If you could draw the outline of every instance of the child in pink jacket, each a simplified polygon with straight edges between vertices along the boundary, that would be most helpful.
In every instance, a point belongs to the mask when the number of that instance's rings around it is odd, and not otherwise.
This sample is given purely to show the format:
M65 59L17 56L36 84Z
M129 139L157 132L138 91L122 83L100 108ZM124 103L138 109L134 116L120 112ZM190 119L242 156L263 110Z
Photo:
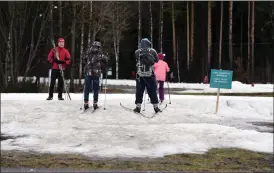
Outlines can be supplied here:
M164 60L164 55L160 53L158 53L159 62L158 60L158 62L154 64L154 72L155 74L157 82L158 80L159 86L159 96L161 103L164 99L164 82L166 79L166 73L170 71L170 69L168 65Z

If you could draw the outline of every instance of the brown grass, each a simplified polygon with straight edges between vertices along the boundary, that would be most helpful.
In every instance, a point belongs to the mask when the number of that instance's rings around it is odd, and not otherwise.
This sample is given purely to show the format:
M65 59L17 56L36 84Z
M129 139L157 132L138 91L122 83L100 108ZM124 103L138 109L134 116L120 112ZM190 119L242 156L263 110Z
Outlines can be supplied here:
M212 149L207 153L202 155L198 154L180 154L172 155L161 158L151 159L152 158L132 159L120 159L116 158L110 159L106 159L90 158L74 154L42 154L30 152L8 151L1 151L1 167L20 168L20 167L41 168L71 168L78 169L109 170L138 170L143 171L147 170L156 171L156 170L163 171L235 171L260 171L267 172L272 170L273 166L273 155L269 154L254 152L246 150L230 148L231 149Z

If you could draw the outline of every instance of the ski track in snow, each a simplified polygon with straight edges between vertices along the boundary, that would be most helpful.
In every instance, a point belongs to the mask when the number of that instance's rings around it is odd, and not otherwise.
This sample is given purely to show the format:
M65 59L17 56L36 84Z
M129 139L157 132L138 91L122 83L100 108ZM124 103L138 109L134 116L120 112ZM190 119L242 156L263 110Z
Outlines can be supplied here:
M80 112L82 94L71 94L72 100L57 101L57 94L54 95L54 100L50 101L46 101L47 94L1 94L1 133L10 136L21 136L21 137L1 141L1 150L16 150L58 153L80 153L92 157L161 157L168 154L187 153L198 153L202 154L212 148L216 148L237 147L257 151L271 153L273 152L273 133L261 132L255 131L258 127L251 124L251 122L273 122L273 98L253 97L238 97L220 96L219 114L215 115L216 96L189 96L171 95L172 103L168 105L164 112L157 115L152 119L146 119L137 114L131 113L120 107L119 102L121 102L128 107L134 107L134 95L130 94L111 94L107 95L106 110L103 109L104 98L104 94L99 95L99 103L102 107L92 115L89 111L83 114ZM146 110L144 113L151 116L154 111L151 104L146 99ZM168 103L168 97L166 97L166 103ZM92 100L92 93L90 97Z

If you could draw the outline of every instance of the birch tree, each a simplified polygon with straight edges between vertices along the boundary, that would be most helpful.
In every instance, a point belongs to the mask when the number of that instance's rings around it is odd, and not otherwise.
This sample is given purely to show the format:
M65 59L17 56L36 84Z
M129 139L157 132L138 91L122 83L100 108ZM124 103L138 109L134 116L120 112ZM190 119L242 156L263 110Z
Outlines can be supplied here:
M12 43L13 33L12 31L14 23L15 17L15 10L13 2L8 2L8 8L10 20L8 32L7 43L7 49L5 59L6 57L5 62L6 80L4 81L6 81L5 85L7 86L8 79L9 75L12 80L13 78L13 63L12 48L13 50ZM12 82L14 82L13 80Z
M54 36L53 31L53 10L54 6L53 5L53 1L49 1L49 19L50 33L50 39L53 39Z
M163 39L163 18L164 6L164 2L162 1L160 1L160 12L159 27L159 40L158 38L159 42L159 50L162 54L163 52L163 47L162 49Z
M106 24L105 24L108 19L110 14L112 14L112 12L114 9L112 8L115 1L96 1L96 4L94 1L92 5L94 6L94 13L92 14L97 14L93 16L93 30L92 41L93 43L95 39L97 34L103 30Z
M190 60L191 64L192 64L194 57L194 21L195 23L194 19L195 21L194 15L195 17L195 12L194 14L195 10L194 1L192 1L191 4L191 38L190 42L191 40L190 45Z
M78 2L72 2L72 17L71 34L71 62L70 79L70 91L73 92L74 92L74 75L75 53L75 42L76 32L75 34L76 27L77 13L77 9L76 4Z
M211 29L212 25L211 27L211 11L212 5L211 3L213 2L209 1L208 2L208 34L207 32L208 36L208 40L207 38L208 42L207 47L208 48L207 57L207 69L206 73L208 77L208 73L211 67L211 53L212 49L211 51L212 43L212 35L211 31L212 33Z
M113 12L110 16L110 21L112 25L112 26L113 46L114 50L116 66L116 79L119 79L119 62L120 46L120 42L123 37L123 32L129 29L129 20L131 17L132 13L130 4L127 2L120 2L116 1L113 7Z
M173 64L176 70L176 65L177 67L176 62L176 42L175 38L176 40L176 36L175 21L175 15L174 2L171 2L172 8L171 6L172 10L171 8L172 13L171 18L172 16L172 34L173 38L172 36L173 40L172 38L173 42Z
M4 17L4 15L3 11L0 20L0 32L2 35L3 40L6 45L5 54L5 68L8 68L4 71L2 68L2 75L4 80L6 80L2 83L7 85L9 75L11 78L11 82L13 83L17 83L17 77L22 66L24 64L22 64L24 57L28 50L28 45L23 44L23 38L26 34L25 29L30 16L30 5L33 3L27 2L8 2L9 8L8 12ZM4 23L5 19L4 20L5 16L8 21L9 21L9 25L5 25ZM4 6L0 8L5 8Z
M247 66L247 70L249 82L250 82L251 73L250 72L250 51L251 53L250 48L250 17L251 19L250 14L250 10L251 12L250 7L250 1L248 1L248 55Z
M142 23L141 16L141 3L142 2L138 1L138 49L139 47L139 43L141 40L141 33L142 35L141 30Z
M4 69L2 75L3 73L4 81L4 85L6 86L8 85L9 77L13 78L12 67L13 60L12 51L12 39L13 29L15 17L15 11L14 2L8 2L7 9L8 7L8 13L7 11L6 16L9 20L8 21L8 25L3 24L6 22L3 15L2 17L1 15L1 24L0 29L1 27L1 32L5 45L5 49L4 54L5 52L4 65Z
M62 36L62 20L63 22L62 13L62 1L58 1L58 5L59 15L59 35Z
M93 9L92 11L93 7L93 1L89 1L89 13L88 28L88 47L90 47L91 41L92 26L92 17Z
M23 82L25 82L27 76L30 70L36 66L34 64L33 66L34 59L37 55L38 49L41 43L44 38L45 27L46 25L49 20L50 13L49 12L52 7L48 4L46 4L46 9L44 5L45 5L44 2L38 2L37 6L36 13L33 17L32 15L33 21L32 19L31 29L30 34L31 32L30 41L29 54L25 69L23 78ZM39 13L41 9L43 9L43 14ZM38 25L40 22L40 26ZM38 35L35 34L38 33ZM37 65L39 62L38 60L38 62Z
M80 58L79 67L79 72L78 77L79 81L79 85L81 85L82 73L82 58L81 58L83 54L84 42L84 23L85 25L84 18L84 13L85 7L84 3L86 2L82 2L83 4L82 8L81 19L82 19L80 23L81 27L81 32L80 30L81 35L80 42L80 56L79 60Z
M187 16L186 14L187 25L186 23L187 31L187 70L191 69L190 68L190 57L189 52L190 48L189 41L189 32L190 34L189 29L190 28L189 21L189 3L187 0L186 4L187 2L186 7L187 9L186 10Z
M229 56L230 64L230 68L232 71L233 57L233 44L232 35L233 37L232 29L233 13L233 1L231 0L229 2Z
M179 68L178 70L179 66L177 65L176 56L176 46L177 48L176 43L176 23L177 17L182 13L181 9L182 10L179 5L175 2L171 2L171 7L169 6L166 10L171 14L172 28L172 35L173 51L172 57L173 61L172 61L173 63L174 71L179 73ZM178 75L177 73L178 77L179 78L179 74ZM181 79L179 79L177 79L179 80ZM179 63L179 60L178 61Z
M222 41L223 25L223 1L219 2L221 3L220 16L220 29L219 33L220 31L219 38L219 55L218 53L219 57L219 61L218 65L219 69L221 69L222 63Z
M255 16L254 12L255 14L255 7L254 7L255 5L254 0L252 2L252 10L251 25L251 51L252 67L252 77L251 79L253 83L255 80L255 64L254 49L254 27L255 19L254 14Z
M152 8L152 4L150 0L149 2L149 6L150 20L150 32L151 44L152 49L153 47L153 19Z

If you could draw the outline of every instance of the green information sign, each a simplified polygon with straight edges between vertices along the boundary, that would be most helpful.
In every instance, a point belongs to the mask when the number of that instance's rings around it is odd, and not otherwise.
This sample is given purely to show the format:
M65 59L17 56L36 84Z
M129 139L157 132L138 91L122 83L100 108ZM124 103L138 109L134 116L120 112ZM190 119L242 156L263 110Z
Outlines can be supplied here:
M211 69L210 84L210 88L216 88L231 89L232 87L232 81L233 71L225 70L221 70Z

